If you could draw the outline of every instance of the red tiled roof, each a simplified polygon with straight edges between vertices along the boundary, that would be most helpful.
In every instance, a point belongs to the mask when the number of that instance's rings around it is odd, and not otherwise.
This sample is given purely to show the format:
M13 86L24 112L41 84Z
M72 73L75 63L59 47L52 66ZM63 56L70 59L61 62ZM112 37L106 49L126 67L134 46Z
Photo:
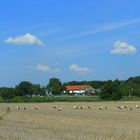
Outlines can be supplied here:
M73 86L66 86L66 90L70 90L68 91L72 90L70 91L75 90L83 90L89 86L87 85L75 85Z

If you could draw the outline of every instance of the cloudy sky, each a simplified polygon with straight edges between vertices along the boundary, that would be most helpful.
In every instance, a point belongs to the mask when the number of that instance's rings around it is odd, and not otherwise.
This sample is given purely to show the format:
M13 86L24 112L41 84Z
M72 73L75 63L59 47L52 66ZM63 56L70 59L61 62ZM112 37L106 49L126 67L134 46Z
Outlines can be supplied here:
M140 7L139 9L140 1L138 0L71 0L10 0L5 0L0 2L0 86L14 86L24 79L34 83L38 83L45 86L48 82L48 79L52 77L58 77L64 82L72 80L95 80L122 79L126 79L131 76L140 75L140 48Z

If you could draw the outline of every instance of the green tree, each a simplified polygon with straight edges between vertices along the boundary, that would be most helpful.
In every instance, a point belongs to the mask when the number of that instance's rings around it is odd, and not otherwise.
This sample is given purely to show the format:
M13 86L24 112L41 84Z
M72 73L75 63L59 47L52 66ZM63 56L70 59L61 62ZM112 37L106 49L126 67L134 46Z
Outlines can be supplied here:
M49 80L49 84L47 85L47 89L49 93L51 93L55 95L60 95L62 93L63 89L63 87L61 81L57 78L52 78Z
M109 81L105 83L105 84L101 89L101 91L99 95L101 99L116 100L118 100L122 98L121 89L120 88L120 84L119 80L115 80L114 82L110 80Z
M40 95L43 96L46 94L46 87L44 86L40 88Z
M123 82L121 82L120 89L123 97L127 97L130 96L128 97L134 96L134 90L132 90L136 88L134 88L134 84L130 83L126 83L125 81Z
M6 100L11 99L15 97L15 92L14 88L1 88L0 90L0 94L3 99L8 99Z
M107 82L106 83L103 87L102 85L101 91L99 95L100 98L103 99L110 99L112 94L112 88L113 82L110 80Z
M114 100L118 100L122 98L121 87L120 81L119 80L115 80L113 83L112 88L112 97L110 97Z
M32 91L34 95L40 95L41 89L40 85L38 83L37 85L33 84L32 85Z
M133 96L140 97L140 85L135 83L131 83L130 95Z
M23 81L21 82L20 83L20 84L16 86L15 91L17 96L31 96L31 98L34 93L33 85L29 82L27 81Z

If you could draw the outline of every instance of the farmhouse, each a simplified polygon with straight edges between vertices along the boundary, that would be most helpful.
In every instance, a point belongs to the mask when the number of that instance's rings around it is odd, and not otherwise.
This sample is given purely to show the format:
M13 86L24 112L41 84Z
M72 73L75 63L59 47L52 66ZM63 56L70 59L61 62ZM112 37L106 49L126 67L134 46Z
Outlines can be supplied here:
M66 88L65 92L73 93L78 94L85 94L83 93L95 94L95 89L89 85L74 85L70 86L65 86L65 90Z

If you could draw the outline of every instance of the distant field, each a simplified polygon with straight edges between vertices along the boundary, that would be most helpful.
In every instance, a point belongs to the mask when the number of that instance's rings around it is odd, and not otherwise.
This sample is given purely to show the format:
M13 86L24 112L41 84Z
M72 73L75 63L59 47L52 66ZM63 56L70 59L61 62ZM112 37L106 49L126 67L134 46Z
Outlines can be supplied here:
M16 104L18 103L4 104L5 103L0 104L0 140L140 140L140 109L135 108L136 103L140 106L140 101L129 101L127 102L85 102L87 103L81 102L82 103L77 102L67 103L63 102L51 103L32 103ZM51 108L56 104L62 106L63 110L61 111ZM127 105L130 107L126 109L117 109L117 105ZM85 107L84 109L73 109L74 105L79 106L84 105ZM107 106L107 110L99 110L98 108L103 105ZM34 107L39 104L39 110L35 110ZM11 111L7 111L7 114L5 109L9 106ZM18 110L16 108L17 105L22 109ZM91 105L91 111L87 107ZM26 107L26 110L23 110L23 107ZM129 109L132 107L132 110Z

